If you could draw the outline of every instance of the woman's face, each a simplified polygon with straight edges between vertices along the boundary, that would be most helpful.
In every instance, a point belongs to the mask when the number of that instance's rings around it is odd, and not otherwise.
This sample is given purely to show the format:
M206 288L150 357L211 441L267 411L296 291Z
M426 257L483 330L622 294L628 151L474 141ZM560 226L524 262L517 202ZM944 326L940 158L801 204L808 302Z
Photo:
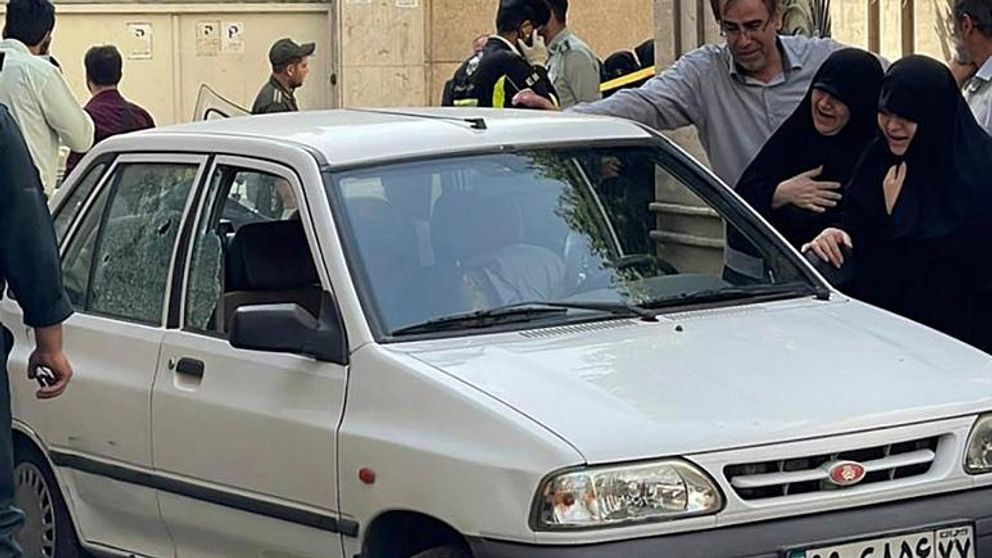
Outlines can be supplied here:
M850 121L850 112L846 104L828 93L817 89L813 89L812 96L812 116L815 127L818 133L824 136L834 136L840 133Z
M918 129L918 123L903 118L891 113L878 112L878 124L888 143L889 149L892 154L898 156L902 156L906 154Z

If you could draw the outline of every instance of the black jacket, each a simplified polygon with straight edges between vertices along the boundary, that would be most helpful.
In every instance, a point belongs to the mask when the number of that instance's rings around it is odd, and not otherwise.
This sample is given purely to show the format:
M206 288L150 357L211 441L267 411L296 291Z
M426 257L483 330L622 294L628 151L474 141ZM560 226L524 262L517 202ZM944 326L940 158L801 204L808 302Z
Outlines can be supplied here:
M520 91L528 88L557 104L557 94L548 76L545 68L532 65L506 41L498 37L492 37L487 42L477 69L470 77L472 88L466 99L456 99L454 104L468 104L481 107L512 108L512 98Z
M297 112L299 109L295 98L293 92L287 90L273 77L264 85L258 94L253 104L251 114L262 114L292 112Z
M0 286L8 284L23 312L25 325L38 328L59 324L72 314L72 308L63 288L61 268L55 234L40 179L20 130L6 108L0 104L0 175L4 176L0 183ZM10 347L0 347L9 351Z

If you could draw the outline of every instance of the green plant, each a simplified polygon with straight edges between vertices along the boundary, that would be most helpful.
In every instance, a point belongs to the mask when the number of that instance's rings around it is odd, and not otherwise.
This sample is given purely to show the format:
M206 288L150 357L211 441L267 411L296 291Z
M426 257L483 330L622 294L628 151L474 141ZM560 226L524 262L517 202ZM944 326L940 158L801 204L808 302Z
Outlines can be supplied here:
M784 23L783 28L783 34L796 35L800 34L815 37L827 37L831 36L830 0L785 0L783 8Z

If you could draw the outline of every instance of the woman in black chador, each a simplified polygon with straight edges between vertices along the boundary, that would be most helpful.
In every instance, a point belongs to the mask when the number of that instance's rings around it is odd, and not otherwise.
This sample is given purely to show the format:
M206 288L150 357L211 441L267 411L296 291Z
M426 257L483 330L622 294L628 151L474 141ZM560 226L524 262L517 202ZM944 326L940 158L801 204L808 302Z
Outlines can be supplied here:
M883 134L869 144L846 190L842 225L823 231L809 246L820 258L840 268L847 250L853 263L852 280L845 290L856 297L951 335L988 352L992 352L992 252L987 245L992 232L992 138L979 127L948 69L938 61L922 56L911 56L894 63L884 77L878 111L878 126Z
M877 133L876 114L883 73L882 66L874 55L860 49L848 48L836 52L826 60L814 78L807 94L800 105L767 142L743 175L736 188L737 192L788 239L797 249L829 226L838 224L840 216L841 186L849 180L866 145Z

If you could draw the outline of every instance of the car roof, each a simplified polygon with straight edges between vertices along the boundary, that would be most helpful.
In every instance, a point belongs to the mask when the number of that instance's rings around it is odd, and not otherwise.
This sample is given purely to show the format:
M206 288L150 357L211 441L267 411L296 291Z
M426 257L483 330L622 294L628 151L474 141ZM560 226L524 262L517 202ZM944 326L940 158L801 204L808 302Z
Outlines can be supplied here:
M584 143L599 140L640 139L651 137L649 133L637 124L619 119L547 111L439 108L411 109L351 109L263 115L212 120L166 127L139 133L143 137L154 136L160 141L171 137L179 143L193 136L264 139L301 146L323 157L323 162L335 168L445 154L486 150L501 147L556 143ZM136 135L129 135L131 146Z

